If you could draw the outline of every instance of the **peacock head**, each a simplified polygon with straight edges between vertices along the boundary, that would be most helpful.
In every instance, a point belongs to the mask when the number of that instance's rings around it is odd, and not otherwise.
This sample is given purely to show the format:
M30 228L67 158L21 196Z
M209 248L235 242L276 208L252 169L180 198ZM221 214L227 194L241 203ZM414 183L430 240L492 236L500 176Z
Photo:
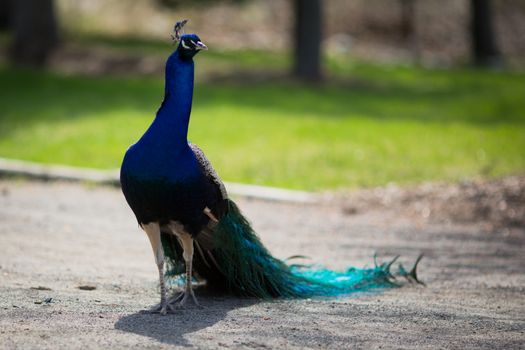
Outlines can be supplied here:
M177 22L174 27L174 33L171 35L175 43L179 42L178 43L177 51L180 57L184 59L190 59L197 54L200 50L207 50L207 47L200 39L196 34L182 34L182 30L183 26L187 23L187 20L182 20L184 21Z
M207 50L207 47L200 39L196 34L186 34L181 36L181 39L177 49L181 58L191 58L196 55L199 51L203 50Z

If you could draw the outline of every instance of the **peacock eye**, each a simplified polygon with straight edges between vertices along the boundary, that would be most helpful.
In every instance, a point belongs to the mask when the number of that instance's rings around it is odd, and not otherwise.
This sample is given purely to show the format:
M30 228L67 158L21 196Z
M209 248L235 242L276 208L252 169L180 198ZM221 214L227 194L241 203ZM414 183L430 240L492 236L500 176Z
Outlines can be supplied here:
M190 49L191 48L187 45L186 44L184 40L182 40L181 43L182 47L186 49Z

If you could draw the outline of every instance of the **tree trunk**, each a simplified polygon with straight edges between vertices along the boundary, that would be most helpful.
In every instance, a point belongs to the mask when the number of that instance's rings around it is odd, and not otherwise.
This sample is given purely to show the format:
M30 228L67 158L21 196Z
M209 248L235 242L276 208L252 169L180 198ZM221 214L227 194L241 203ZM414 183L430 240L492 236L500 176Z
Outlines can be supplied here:
M415 0L400 0L401 10L401 34L403 39L407 40L411 39L414 35L415 31Z
M295 25L294 38L294 76L300 79L313 81L317 81L321 79L321 36L322 0L294 0Z
M412 54L413 59L415 63L420 63L420 50L417 36L416 19L416 0L400 0L401 10L401 36L403 40L407 43L410 50Z
M58 42L58 35L53 0L11 0L11 29L13 33L13 40L11 50L11 60L14 64L38 66L44 65L53 49L55 48Z
M0 0L0 31L3 31L8 29L9 27L9 23L10 7L10 0Z
M497 46L492 23L492 17L491 4L490 0L471 0L471 26L472 48L472 53L474 62L476 65L493 67L501 65L501 56Z

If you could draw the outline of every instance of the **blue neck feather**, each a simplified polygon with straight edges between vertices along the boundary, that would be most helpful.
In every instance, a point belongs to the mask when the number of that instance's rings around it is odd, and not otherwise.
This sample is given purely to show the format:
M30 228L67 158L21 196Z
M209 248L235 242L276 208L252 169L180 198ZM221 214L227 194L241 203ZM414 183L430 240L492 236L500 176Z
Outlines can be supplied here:
M158 111L155 119L148 131L156 139L168 143L170 147L174 147L180 150L187 147L187 136L192 104L194 81L194 61L190 58L181 58L177 49L167 60L165 74L165 95L161 106Z

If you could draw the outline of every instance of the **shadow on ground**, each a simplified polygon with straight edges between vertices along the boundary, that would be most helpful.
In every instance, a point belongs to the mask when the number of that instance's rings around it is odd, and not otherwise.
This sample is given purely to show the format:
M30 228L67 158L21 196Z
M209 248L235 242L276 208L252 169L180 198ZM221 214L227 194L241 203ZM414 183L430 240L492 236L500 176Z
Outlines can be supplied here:
M176 313L171 313L164 316L157 314L144 313L143 311L121 317L115 324L115 329L155 339L159 342L181 346L190 346L192 345L186 335L212 326L226 318L229 312L233 310L248 307L257 303L256 299L221 298L206 296L204 297L200 296L199 301L204 308L198 308L192 305L182 309L178 309Z

